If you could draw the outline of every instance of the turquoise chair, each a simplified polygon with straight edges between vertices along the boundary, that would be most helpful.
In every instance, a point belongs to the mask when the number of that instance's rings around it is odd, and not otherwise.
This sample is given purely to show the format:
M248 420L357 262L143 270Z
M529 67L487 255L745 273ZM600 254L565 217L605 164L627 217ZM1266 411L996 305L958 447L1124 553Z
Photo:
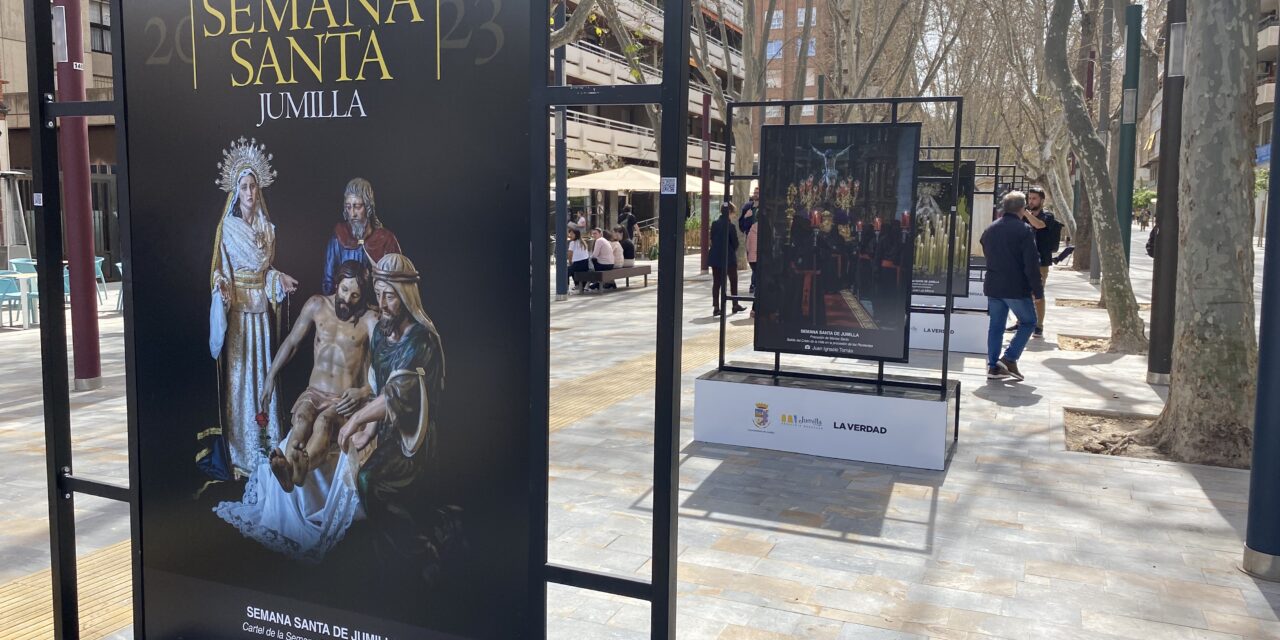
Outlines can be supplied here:
M105 303L107 296L107 289L106 282L102 267L105 261L105 257L95 256L95 278L98 290L98 295L100 303Z
M36 325L36 316L39 302L38 279L31 279L29 283L28 302L29 322ZM10 261L14 269L11 273L36 273L36 264L34 259L15 259ZM21 287L16 279L8 278L13 285L18 288L12 299L18 303L20 309L21 293Z
M118 296L116 311L123 311L123 268L121 262L115 263L117 271L121 276L121 285Z
M21 299L21 291L20 286L17 280L7 276L18 273L15 271L0 271L0 309L7 311L7 321L10 327L14 325L14 321L13 316L16 311L20 311Z

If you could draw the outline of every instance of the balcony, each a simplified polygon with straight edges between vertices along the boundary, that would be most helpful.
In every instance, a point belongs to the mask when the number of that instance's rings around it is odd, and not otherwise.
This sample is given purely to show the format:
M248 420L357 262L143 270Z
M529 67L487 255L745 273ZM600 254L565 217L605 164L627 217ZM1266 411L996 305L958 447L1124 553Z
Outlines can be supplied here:
M635 84L636 80L631 73L630 65L623 55L587 42L580 42L566 46L565 63L567 77L584 81L589 84L602 85ZM695 80L691 82L689 105L691 114L701 114L703 95L711 92L710 86ZM642 62L640 66L647 82L656 83L661 81L661 70ZM723 118L713 100L711 116L713 120L723 122Z
M618 0L617 6L623 20L632 28L659 40L663 29L663 10L656 0ZM726 66L724 48L718 40L708 34L710 65L717 70L728 72L731 66L736 77L741 77L743 70L742 51L729 47L730 64ZM733 12L729 5L734 4L733 0L726 0L726 13L732 16ZM741 25L741 9L739 9L739 20L735 23ZM696 35L693 46L699 46ZM732 24L734 20L730 16L729 20Z
M1275 103L1276 83L1275 76L1259 79L1257 87L1257 98L1256 103L1258 107L1267 108L1273 108Z
M569 168L576 170L589 170L593 168L591 157L610 155L630 160L656 162L658 158L654 147L654 132L651 128L579 112L570 111L566 115L566 135L570 158ZM687 157L691 171L700 166L702 157L702 140L690 137L687 141ZM723 144L712 142L711 147L711 164L713 171L723 171L726 149ZM554 136L555 123L553 118L552 132ZM551 141L554 155L554 137Z
M1273 16L1269 22L1258 31L1258 55L1257 59L1261 62L1275 60L1278 51L1280 51L1280 25Z
M741 29L743 24L744 7L741 0L712 0L703 3L703 9L714 15L718 13L722 1L724 12L724 18L731 24ZM636 1L661 14L663 10L660 0L638 0Z

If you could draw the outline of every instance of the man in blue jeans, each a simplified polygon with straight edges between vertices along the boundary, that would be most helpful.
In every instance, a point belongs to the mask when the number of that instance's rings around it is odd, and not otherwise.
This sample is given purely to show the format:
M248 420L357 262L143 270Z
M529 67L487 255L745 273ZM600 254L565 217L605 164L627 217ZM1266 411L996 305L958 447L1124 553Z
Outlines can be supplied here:
M1026 197L1021 191L1011 191L1001 201L1002 217L990 225L982 234L981 243L986 257L987 271L983 294L987 295L990 320L988 336L988 379L1012 377L1019 381L1025 380L1016 364L1038 324L1034 299L1044 299L1044 293L1034 232L1025 222L1026 212ZM1003 343L1004 329L1010 310L1018 320L1016 332L1002 358L999 353Z

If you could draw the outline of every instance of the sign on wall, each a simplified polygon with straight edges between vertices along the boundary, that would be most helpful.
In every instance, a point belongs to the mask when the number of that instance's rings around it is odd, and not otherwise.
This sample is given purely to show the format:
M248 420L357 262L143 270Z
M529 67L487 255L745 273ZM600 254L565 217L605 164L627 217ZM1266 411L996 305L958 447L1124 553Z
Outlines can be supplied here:
M185 2L134 0L123 8L134 307L136 418L139 432L144 620L147 636L170 638L519 638L530 615L528 456L529 367L528 240L524 223L486 225L481 231L486 251L511 260L475 260L476 230L459 226L467 212L517 212L529 209L529 4L488 0L276 1L205 0Z

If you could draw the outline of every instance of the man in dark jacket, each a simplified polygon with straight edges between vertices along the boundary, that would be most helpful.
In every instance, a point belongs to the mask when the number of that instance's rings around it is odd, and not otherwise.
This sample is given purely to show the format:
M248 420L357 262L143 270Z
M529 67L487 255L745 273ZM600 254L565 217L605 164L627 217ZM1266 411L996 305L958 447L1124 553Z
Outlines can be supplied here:
M625 236L627 240L634 241L638 225L638 221L635 215L631 204L626 204L623 207L618 219L618 225L623 227Z
M723 312L720 303L726 276L730 282L730 296L738 296L737 274L738 260L737 254L739 246L738 232L732 219L737 207L727 201L722 204L720 216L710 226L710 245L708 253L708 261L712 271L713 279L712 293L713 297L713 315L718 316ZM733 314L745 310L735 299L732 308Z
M1031 227L1034 233L1039 260L1041 278L1042 284L1046 285L1051 266L1054 262L1054 253L1060 249L1062 224L1057 221L1053 213L1043 209L1046 195L1040 186L1032 186L1026 191L1027 205L1023 215L1024 222ZM1043 337L1046 310L1045 299L1036 299L1037 325L1032 337L1039 339ZM1018 330L1016 324L1005 330L1011 332Z
M984 231L981 241L987 263L987 273L984 285L984 293L987 297L990 320L988 340L988 379L999 379L1011 376L1020 381L1024 379L1016 364L1036 327L1036 309L1032 298L1043 301L1044 291L1039 264L1040 258L1032 229L1024 222L1026 197L1022 192L1012 191L1001 200L1003 216ZM1018 320L1017 330L1004 355L999 357L1003 341L1003 328L1011 310Z

